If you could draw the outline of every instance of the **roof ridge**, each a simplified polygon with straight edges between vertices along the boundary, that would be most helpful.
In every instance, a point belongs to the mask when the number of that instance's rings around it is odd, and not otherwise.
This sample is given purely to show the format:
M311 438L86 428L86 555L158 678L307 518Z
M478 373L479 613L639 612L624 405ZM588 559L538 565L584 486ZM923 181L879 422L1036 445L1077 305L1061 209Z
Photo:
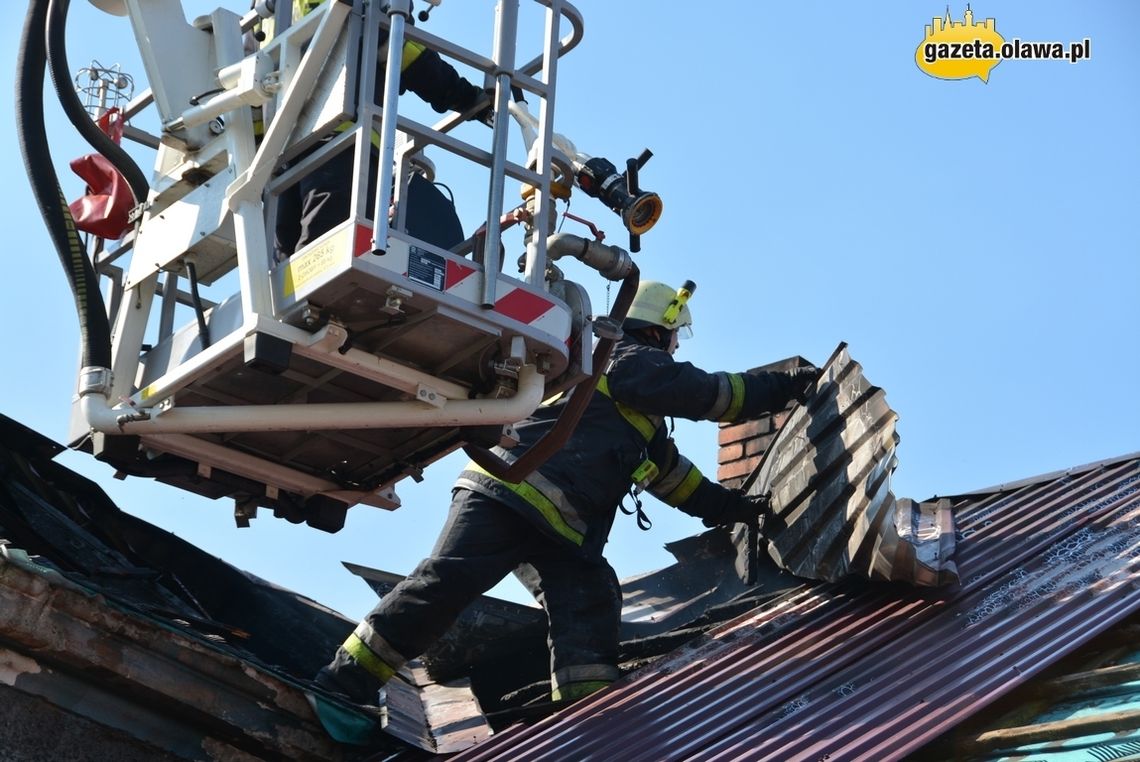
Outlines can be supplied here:
M1015 481L1000 483L990 487L946 495L936 495L929 500L942 499L951 499L963 497L973 497L1003 493L1055 480L1065 476L1076 475L1099 468L1103 468L1132 460L1140 460L1140 450L1129 454L1117 456L1021 479Z

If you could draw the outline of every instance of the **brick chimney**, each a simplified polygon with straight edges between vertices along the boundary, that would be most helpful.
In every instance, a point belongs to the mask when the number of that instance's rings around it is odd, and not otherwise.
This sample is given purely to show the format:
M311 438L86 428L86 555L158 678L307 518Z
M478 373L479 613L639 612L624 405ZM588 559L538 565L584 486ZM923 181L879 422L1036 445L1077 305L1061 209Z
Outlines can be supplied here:
M730 424L721 424L718 436L719 445L717 479L724 487L739 488L758 466L763 455L788 417L788 412L795 403L790 403L783 411L766 415L754 420ZM749 370L748 374L769 371L783 371L810 365L808 361L798 355L790 358Z
M790 401L783 411L765 415L757 419L731 424L721 424L718 434L719 445L717 479L726 488L739 488L758 467L763 455L787 420L789 412L795 403ZM731 540L737 549L734 567L741 580L750 585L757 584L762 565L774 569L761 550L760 537L752 526L738 523L731 531ZM785 371L811 364L801 356L794 357L749 370L747 374L768 371Z

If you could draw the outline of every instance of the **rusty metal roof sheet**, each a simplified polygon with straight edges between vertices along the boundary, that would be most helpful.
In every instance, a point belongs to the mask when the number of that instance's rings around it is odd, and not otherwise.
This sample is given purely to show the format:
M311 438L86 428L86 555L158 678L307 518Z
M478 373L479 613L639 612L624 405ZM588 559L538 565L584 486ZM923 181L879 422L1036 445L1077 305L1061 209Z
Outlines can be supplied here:
M610 759L637 760L703 759L896 759L918 749L1140 607L1140 459L1139 455L1079 472L1028 482L1013 491L957 497L959 585L940 589L911 589L888 583L809 583L724 625L600 693L532 726L512 728L460 756L468 760Z
M890 489L890 477L897 464L895 453L899 438L894 427L898 417L888 404L884 392L865 377L861 366L850 357L845 344L841 344L823 367L816 387L805 405L797 406L770 446L756 472L745 483L752 494L771 494L772 514L763 528L768 554L781 567L802 578L836 581L852 574L875 580L892 580L933 587L958 581L954 562L955 536L952 515L948 501L917 502L907 499L897 500Z
M914 759L929 762L983 758L999 762L1026 758L1042 762L1084 762L1135 759L1140 755L1140 611L1110 629L973 718L915 754Z

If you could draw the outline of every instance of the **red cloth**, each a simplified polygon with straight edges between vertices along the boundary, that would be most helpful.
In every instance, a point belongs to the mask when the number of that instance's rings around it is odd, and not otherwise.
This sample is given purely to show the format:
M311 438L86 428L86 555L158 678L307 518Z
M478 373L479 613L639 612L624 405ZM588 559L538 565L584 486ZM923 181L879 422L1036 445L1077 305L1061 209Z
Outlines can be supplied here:
M130 188L122 174L101 154L88 154L70 162L71 169L87 184L86 195L68 205L77 229L108 239L119 239L131 225L128 220L134 201ZM97 120L99 127L118 144L121 140L124 125L118 109L111 109Z
M128 217L134 203L132 194L124 178L105 157L99 154L90 154L70 161L71 169L88 184L86 194L69 205L76 228L106 239L119 239L129 227Z

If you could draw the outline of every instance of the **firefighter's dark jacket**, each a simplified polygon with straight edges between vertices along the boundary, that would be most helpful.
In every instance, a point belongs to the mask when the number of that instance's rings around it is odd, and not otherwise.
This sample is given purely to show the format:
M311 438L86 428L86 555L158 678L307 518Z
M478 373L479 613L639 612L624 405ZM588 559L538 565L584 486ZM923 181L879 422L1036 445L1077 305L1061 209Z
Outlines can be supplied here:
M668 434L667 416L696 420L739 421L784 409L796 387L789 373L769 372L760 374L708 373L687 362L676 362L667 351L637 343L628 337L616 346L609 366L569 442L522 483L509 484L492 477L470 462L454 486L488 495L514 508L550 535L581 550L586 556L600 556L621 500L630 489L637 471L651 494L712 526L739 509L741 495L709 480L679 452ZM566 400L543 407L517 428L520 438L519 452L523 452L553 425ZM495 452L510 462L515 460L510 451L496 448ZM648 459L656 468L643 466Z
M459 75L453 67L442 59L438 53L418 42L406 40L402 51L400 93L410 90L426 102L436 111L442 113L449 110L464 111L473 106L483 95L483 89L475 86ZM385 55L377 55L374 98L376 103L383 103ZM292 13L295 20L314 11L327 0L294 0ZM387 39L387 32L381 29L380 44L384 44ZM409 17L409 24L415 21Z

